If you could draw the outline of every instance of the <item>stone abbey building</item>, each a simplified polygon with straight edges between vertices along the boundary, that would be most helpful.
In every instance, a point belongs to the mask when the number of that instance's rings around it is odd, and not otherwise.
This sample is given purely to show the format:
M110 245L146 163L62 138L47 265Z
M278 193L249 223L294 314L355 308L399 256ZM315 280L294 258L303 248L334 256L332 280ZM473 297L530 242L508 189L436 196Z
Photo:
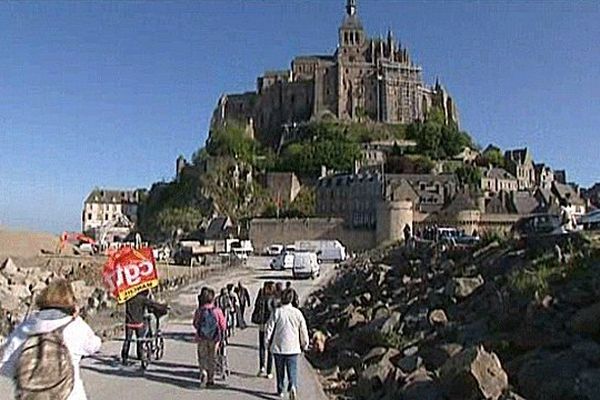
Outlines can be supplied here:
M330 117L345 121L363 121L368 119L384 123L405 124L422 119L433 105L443 110L447 121L459 122L457 108L452 99L438 82L433 86L424 85L421 67L412 61L407 49L396 42L391 32L385 38L369 38L364 29L357 12L356 0L347 0L346 11L339 32L337 49L333 55L320 55L298 56L292 61L290 70L269 71L257 79L256 91L239 94L227 94L220 98L211 122L212 127L222 125L231 120L236 120L245 124L262 143L278 145L283 129L308 120Z

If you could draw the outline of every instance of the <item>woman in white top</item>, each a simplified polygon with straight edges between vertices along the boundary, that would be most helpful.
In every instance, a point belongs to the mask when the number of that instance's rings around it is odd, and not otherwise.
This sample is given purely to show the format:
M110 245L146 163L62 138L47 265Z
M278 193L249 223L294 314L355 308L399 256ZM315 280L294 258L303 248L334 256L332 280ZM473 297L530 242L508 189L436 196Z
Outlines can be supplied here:
M62 328L63 341L69 352L73 367L73 387L66 400L86 400L86 395L80 375L79 366L81 358L96 353L101 348L101 340L78 314L74 293L70 284L62 279L50 283L50 285L41 292L36 301L39 310L24 321L10 334L4 346L0 351L0 374L17 380L17 370L24 345L30 336L53 332Z
M289 394L290 400L295 400L297 396L298 385L297 378L297 368L298 356L308 348L309 338L306 321L300 310L296 308L291 304L294 298L294 293L290 288L283 292L281 300L282 304L272 315L266 327L266 337L270 339L271 345L271 351L274 355L277 380L277 394L283 398L284 394L284 384L286 372L288 381L287 390Z

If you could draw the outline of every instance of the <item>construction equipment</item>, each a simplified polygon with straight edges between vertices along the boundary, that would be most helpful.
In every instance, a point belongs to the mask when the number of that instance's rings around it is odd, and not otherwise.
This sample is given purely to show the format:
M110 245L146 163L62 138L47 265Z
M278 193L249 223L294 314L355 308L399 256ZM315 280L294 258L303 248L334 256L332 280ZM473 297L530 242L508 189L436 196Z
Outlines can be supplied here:
M97 253L99 249L98 244L95 240L81 233L75 232L68 232L66 231L61 234L60 238L60 242L56 253L61 254L65 247L68 242L75 245L81 250L86 250L93 254ZM85 243L87 246L82 247Z

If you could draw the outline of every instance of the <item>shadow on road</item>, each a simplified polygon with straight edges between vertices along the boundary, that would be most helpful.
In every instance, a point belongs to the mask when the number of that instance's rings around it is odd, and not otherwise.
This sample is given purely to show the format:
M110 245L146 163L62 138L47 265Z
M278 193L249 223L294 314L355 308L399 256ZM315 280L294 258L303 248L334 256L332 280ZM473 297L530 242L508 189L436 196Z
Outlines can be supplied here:
M227 398L227 393L235 392L245 394L259 399L270 400L277 398L273 393L233 386L229 386L226 382L220 382L212 388L200 389L198 378L199 378L198 367L193 365L165 362L160 361L152 363L146 371L143 371L135 364L130 367L122 367L119 363L119 357L115 356L98 356L90 358L94 361L92 365L85 365L80 368L105 375L116 376L123 378L140 379L151 381L164 385L168 385L189 390L206 390L223 392L224 398ZM242 378L255 378L255 376L241 372L232 371L232 375Z
M196 365L190 365L156 362L152 363L146 371L142 371L138 365L123 367L119 365L119 358L115 356L107 357L93 357L94 363L91 365L84 365L80 368L95 372L100 374L128 378L137 378L174 386L186 389L195 389L199 387L198 384L199 373Z
M163 337L167 340L171 340L184 342L189 343L194 343L194 335L193 333L185 332L165 332L164 334L163 332Z
M291 274L289 275L265 275L257 276L256 279L258 280L275 281L279 280L280 281L290 281L294 280Z
M227 346L229 347L238 348L242 348L258 351L258 346L245 344L237 343L231 343Z

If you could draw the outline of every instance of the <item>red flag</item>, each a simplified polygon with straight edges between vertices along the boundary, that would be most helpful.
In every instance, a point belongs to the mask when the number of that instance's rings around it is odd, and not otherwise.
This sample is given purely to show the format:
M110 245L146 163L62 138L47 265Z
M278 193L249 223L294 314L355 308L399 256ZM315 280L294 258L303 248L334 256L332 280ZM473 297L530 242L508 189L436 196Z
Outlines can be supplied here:
M136 295L140 292L158 286L158 273L152 249L148 247L137 249L130 247L123 247L110 256L103 270L103 278L105 285L113 296L116 298L118 303L123 303Z

